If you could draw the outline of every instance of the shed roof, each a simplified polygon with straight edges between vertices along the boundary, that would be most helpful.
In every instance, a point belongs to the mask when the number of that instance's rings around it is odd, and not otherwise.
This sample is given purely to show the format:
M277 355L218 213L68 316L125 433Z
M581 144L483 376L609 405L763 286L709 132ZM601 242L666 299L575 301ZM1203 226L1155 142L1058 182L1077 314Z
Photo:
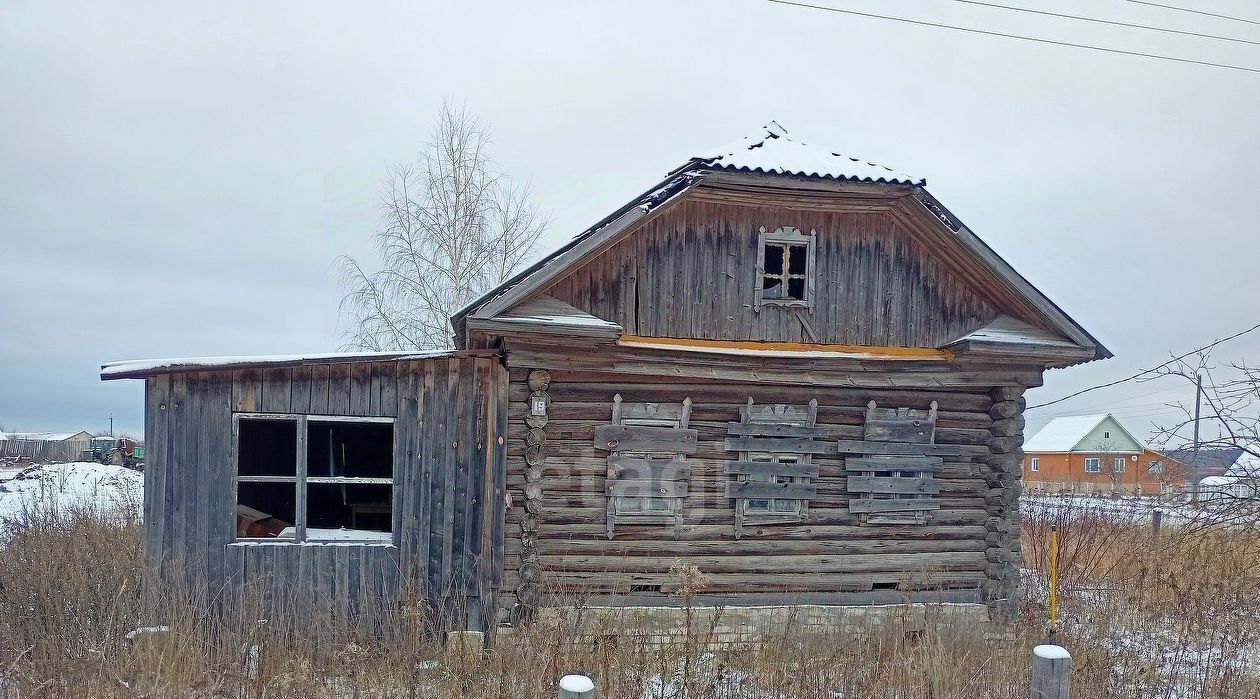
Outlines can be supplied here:
M1135 443L1139 445L1143 443L1134 437L1124 426L1109 413L1099 414L1055 417L1023 445L1024 453L1048 453L1071 452L1096 428L1105 420L1110 419Z
M743 138L699 153L692 158L693 163L726 170L802 176L862 182L914 185L926 185L926 180L860 158L848 156L823 147L814 146L800 140L789 137L786 130L776 122L771 121L756 132Z
M76 432L22 432L8 433L7 439L16 441L20 440L27 441L41 441L58 442L71 440L84 435L91 436L90 433L81 430Z
M311 365L379 361L398 361L427 359L454 356L455 350L433 350L429 351L360 352L338 353L316 353L275 355L201 357L118 361L102 365L101 374L102 380L144 377L157 374L192 371Z

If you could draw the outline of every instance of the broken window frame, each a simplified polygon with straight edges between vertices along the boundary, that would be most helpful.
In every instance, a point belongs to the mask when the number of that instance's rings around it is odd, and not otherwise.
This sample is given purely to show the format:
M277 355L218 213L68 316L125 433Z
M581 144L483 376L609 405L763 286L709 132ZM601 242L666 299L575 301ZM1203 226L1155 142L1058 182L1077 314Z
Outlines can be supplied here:
M814 305L815 285L816 230L807 235L795 227L785 226L770 232L764 227L759 227L754 308L759 309L764 306L803 307L811 311ZM782 250L782 266L778 273L771 273L767 268L766 252L771 246ZM791 272L791 249L795 247L803 247L805 251L805 265L802 273ZM782 296L772 298L765 295L765 284L768 279L777 279L782 289ZM791 282L794 278L802 281L802 298L798 299L787 295Z
M293 526L295 535L282 537L256 537L234 536L233 542L289 544L317 544L333 542L364 545L397 544L398 531L396 519L391 512L390 531L362 530L380 534L380 538L348 539L312 537L308 535L307 486L311 484L355 485L387 485L391 487L390 501L392 509L397 499L395 483L395 434L390 440L390 477L308 476L308 438L310 423L387 424L394 430L395 422L394 417L320 415L281 413L233 413L232 440L232 483L234 503L233 516L239 505L241 482L293 484L296 489ZM240 428L242 421L275 421L295 423L296 455L295 476L262 475L256 476L240 476Z

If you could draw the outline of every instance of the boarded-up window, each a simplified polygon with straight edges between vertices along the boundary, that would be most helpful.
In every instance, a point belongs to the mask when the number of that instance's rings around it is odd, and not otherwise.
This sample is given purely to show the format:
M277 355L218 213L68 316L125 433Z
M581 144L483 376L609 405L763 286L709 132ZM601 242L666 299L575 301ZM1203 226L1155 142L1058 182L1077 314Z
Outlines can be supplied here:
M812 454L824 449L822 429L815 426L817 409L816 400L801 406L774 404L756 406L751 399L741 410L741 422L728 424L727 450L740 452L739 460L727 462L723 471L728 477L727 496L735 501L735 535L740 538L745 523L766 524L796 522L805 517L809 502L816 494L817 469L812 463Z
M935 425L938 405L933 401L927 411L904 408L878 408L873 400L868 404L862 441L840 440L839 453L852 455L845 458L850 511L866 524L925 524L929 513L940 508L940 487L938 475L942 468L944 455L956 455L961 452L957 446L935 444Z
M755 286L754 308L758 309L766 305L800 306L812 309L815 289L815 232L807 235L792 227L781 227L770 233L763 227L759 229L758 244L757 282Z
M607 506L606 531L608 538L613 539L617 525L671 524L678 526L682 520L682 503L687 494L691 468L684 456L696 450L697 432L688 428L691 403L689 398L678 404L654 403L624 403L619 394L614 397L611 424L596 429L594 447L609 452L606 485Z

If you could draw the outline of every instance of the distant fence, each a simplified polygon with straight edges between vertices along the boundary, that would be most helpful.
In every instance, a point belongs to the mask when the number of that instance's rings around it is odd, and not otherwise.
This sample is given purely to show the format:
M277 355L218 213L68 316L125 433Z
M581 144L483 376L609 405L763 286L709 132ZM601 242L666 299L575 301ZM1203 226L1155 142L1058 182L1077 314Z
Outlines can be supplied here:
M36 463L54 463L76 461L80 459L82 453L91 447L90 440L77 440L55 441L10 438L5 440L0 440L0 458L25 457Z

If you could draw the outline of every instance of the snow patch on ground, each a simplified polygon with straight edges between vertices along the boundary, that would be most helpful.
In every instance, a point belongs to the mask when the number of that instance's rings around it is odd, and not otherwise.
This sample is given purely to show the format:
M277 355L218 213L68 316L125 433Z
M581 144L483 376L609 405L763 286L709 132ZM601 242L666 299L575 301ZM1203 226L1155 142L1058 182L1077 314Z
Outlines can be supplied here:
M31 511L46 512L52 510L62 512L84 508L103 513L118 512L127 516L139 514L143 495L143 474L118 466L87 462L73 462L53 465L35 465L22 468L0 468L0 528L9 521Z

